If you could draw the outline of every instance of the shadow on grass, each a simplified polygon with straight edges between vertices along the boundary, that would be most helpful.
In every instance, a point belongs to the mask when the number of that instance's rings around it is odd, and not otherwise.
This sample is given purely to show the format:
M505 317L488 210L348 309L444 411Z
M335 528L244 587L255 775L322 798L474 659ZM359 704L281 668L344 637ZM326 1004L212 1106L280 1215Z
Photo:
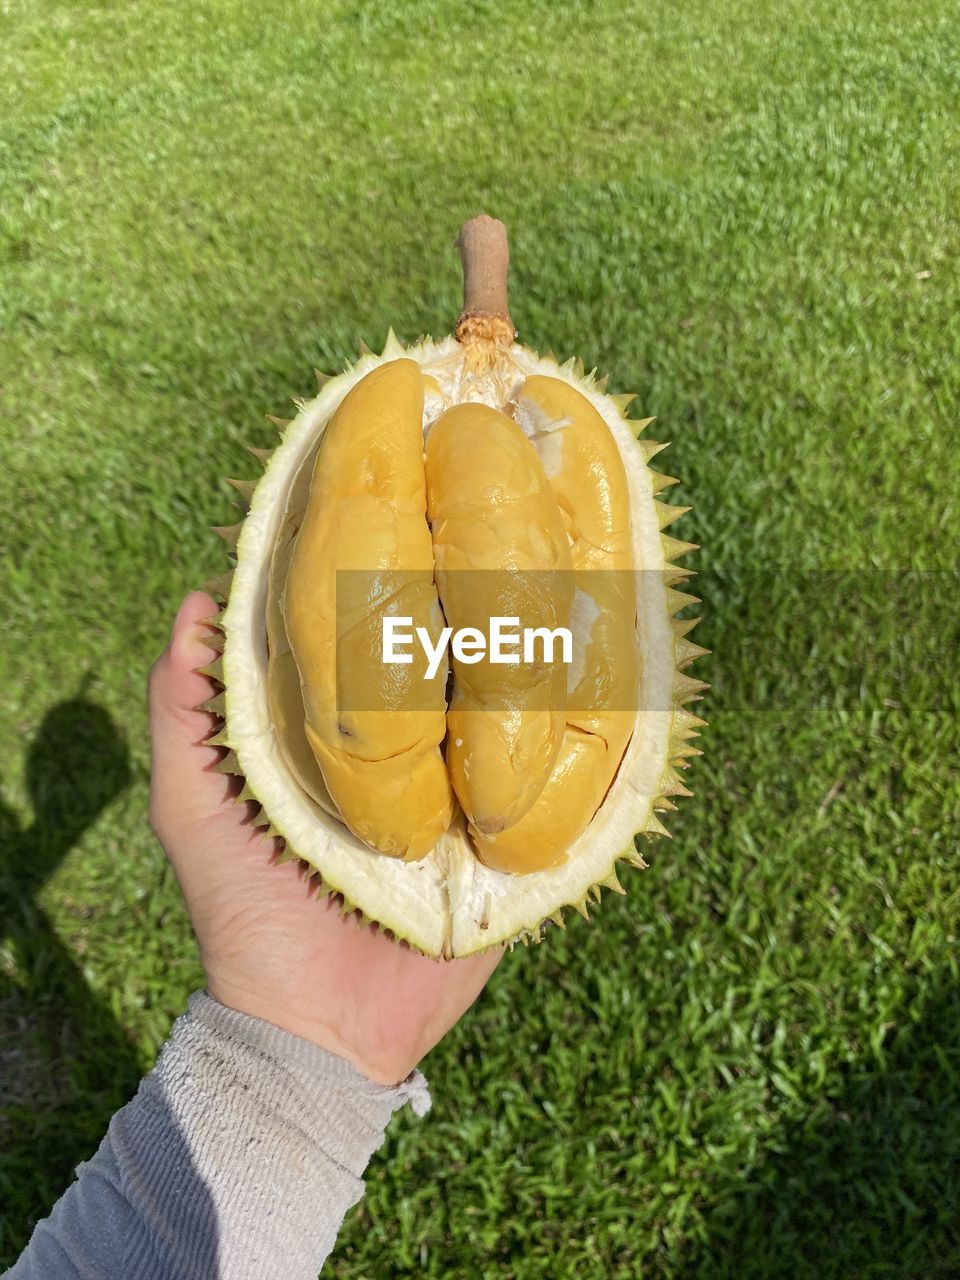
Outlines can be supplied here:
M850 1065L837 1088L829 1089L808 1114L782 1131L779 1153L752 1170L749 1180L729 1186L706 1211L707 1241L675 1254L670 1275L738 1280L854 1280L947 1280L960 1274L960 987L946 980L916 1006L917 1019L890 1031L882 1063Z
M47 1212L69 1182L76 1163L94 1153L113 1111L132 1095L141 1074L135 1050L105 1002L92 993L73 954L63 945L38 900L39 891L86 829L131 780L127 748L108 714L81 694L50 709L28 751L27 778L35 822L22 831L13 813L0 803L0 933L9 959L0 971L0 1151L0 1267L14 1259L28 1239L33 1223Z

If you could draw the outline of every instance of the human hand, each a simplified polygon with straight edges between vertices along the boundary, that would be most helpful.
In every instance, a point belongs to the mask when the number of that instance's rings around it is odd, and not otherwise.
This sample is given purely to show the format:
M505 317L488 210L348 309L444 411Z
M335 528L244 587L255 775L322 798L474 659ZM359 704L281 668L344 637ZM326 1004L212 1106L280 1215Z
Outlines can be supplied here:
M170 644L152 668L149 687L152 752L150 819L179 879L198 941L210 994L221 1003L268 1021L352 1061L369 1078L388 1085L403 1080L476 999L502 955L502 948L468 959L441 961L426 958L352 917L342 917L335 899L317 900L317 882L296 861L276 866L277 841L256 828L257 805L238 803L239 780L214 770L224 751L206 744L216 719L197 708L215 693L209 679L196 671L214 658L206 640L211 630L202 621L218 612L212 597L198 591L185 598L174 623Z

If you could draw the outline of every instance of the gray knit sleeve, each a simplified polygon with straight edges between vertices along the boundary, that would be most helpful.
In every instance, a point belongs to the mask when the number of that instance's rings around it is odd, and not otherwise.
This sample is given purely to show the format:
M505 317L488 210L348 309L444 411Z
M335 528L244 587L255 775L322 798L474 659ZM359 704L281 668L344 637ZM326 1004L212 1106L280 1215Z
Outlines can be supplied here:
M63 1280L131 1278L138 1280L313 1280L334 1244L343 1216L363 1195L362 1174L373 1152L381 1145L390 1115L408 1101L419 1116L431 1105L425 1081L417 1071L398 1086L382 1086L367 1079L352 1064L266 1022L224 1007L205 993L195 993L133 1101L115 1114L96 1156L78 1168L78 1178L34 1232L27 1249L7 1275L7 1280Z

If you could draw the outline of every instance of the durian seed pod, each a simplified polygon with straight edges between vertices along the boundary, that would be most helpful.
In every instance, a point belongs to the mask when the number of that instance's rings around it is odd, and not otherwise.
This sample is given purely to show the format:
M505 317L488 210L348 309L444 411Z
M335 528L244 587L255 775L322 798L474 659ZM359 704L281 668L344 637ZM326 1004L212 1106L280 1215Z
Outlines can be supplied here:
M228 749L221 768L244 776L243 798L259 802L265 827L283 840L283 859L299 858L318 874L321 890L429 956L464 956L504 943L534 941L571 906L585 917L605 886L621 894L617 862L643 867L640 839L668 834L659 816L690 792L681 781L703 721L687 708L708 687L685 672L706 651L686 638L696 620L676 616L697 598L680 590L692 573L677 562L696 548L664 531L688 511L656 500L674 480L648 465L665 446L643 435L649 424L625 417L632 396L606 394L607 381L574 357L561 364L518 343L507 300L508 249L504 225L483 215L465 224L458 241L464 274L464 306L453 335L404 347L391 331L379 356L362 347L358 360L338 376L317 375L317 397L299 403L275 450L251 450L264 469L255 481L232 481L248 509L240 524L219 530L236 563L209 586L226 604L217 621L224 651L207 670L223 687L210 702L225 719L217 741ZM420 659L390 671L376 661L386 619L403 610L438 647L444 626L507 606L569 627L574 657L561 669L531 662L502 672L443 657L431 676ZM540 573L552 584L540 597L532 586Z

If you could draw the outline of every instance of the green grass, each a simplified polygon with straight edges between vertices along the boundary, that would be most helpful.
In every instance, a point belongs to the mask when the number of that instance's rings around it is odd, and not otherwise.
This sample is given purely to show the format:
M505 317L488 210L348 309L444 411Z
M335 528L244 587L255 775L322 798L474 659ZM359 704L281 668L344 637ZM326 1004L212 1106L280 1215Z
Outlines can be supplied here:
M145 677L180 595L223 564L207 526L231 518L223 475L251 474L243 444L269 442L264 415L311 391L313 366L341 368L363 340L446 332L457 312L456 227L479 208L503 216L513 232L513 314L525 341L608 369L613 390L636 390L696 511L677 530L701 542L710 725L689 800L628 894L502 965L481 1005L426 1062L435 1105L426 1121L398 1118L327 1268L336 1277L736 1277L941 1278L960 1275L960 1006L956 949L960 812L957 587L960 395L960 18L949 0L668 3L291 3L11 3L0 13L0 364L2 549L0 967L0 1232L11 1260L148 1066L201 972L175 884L146 825Z

